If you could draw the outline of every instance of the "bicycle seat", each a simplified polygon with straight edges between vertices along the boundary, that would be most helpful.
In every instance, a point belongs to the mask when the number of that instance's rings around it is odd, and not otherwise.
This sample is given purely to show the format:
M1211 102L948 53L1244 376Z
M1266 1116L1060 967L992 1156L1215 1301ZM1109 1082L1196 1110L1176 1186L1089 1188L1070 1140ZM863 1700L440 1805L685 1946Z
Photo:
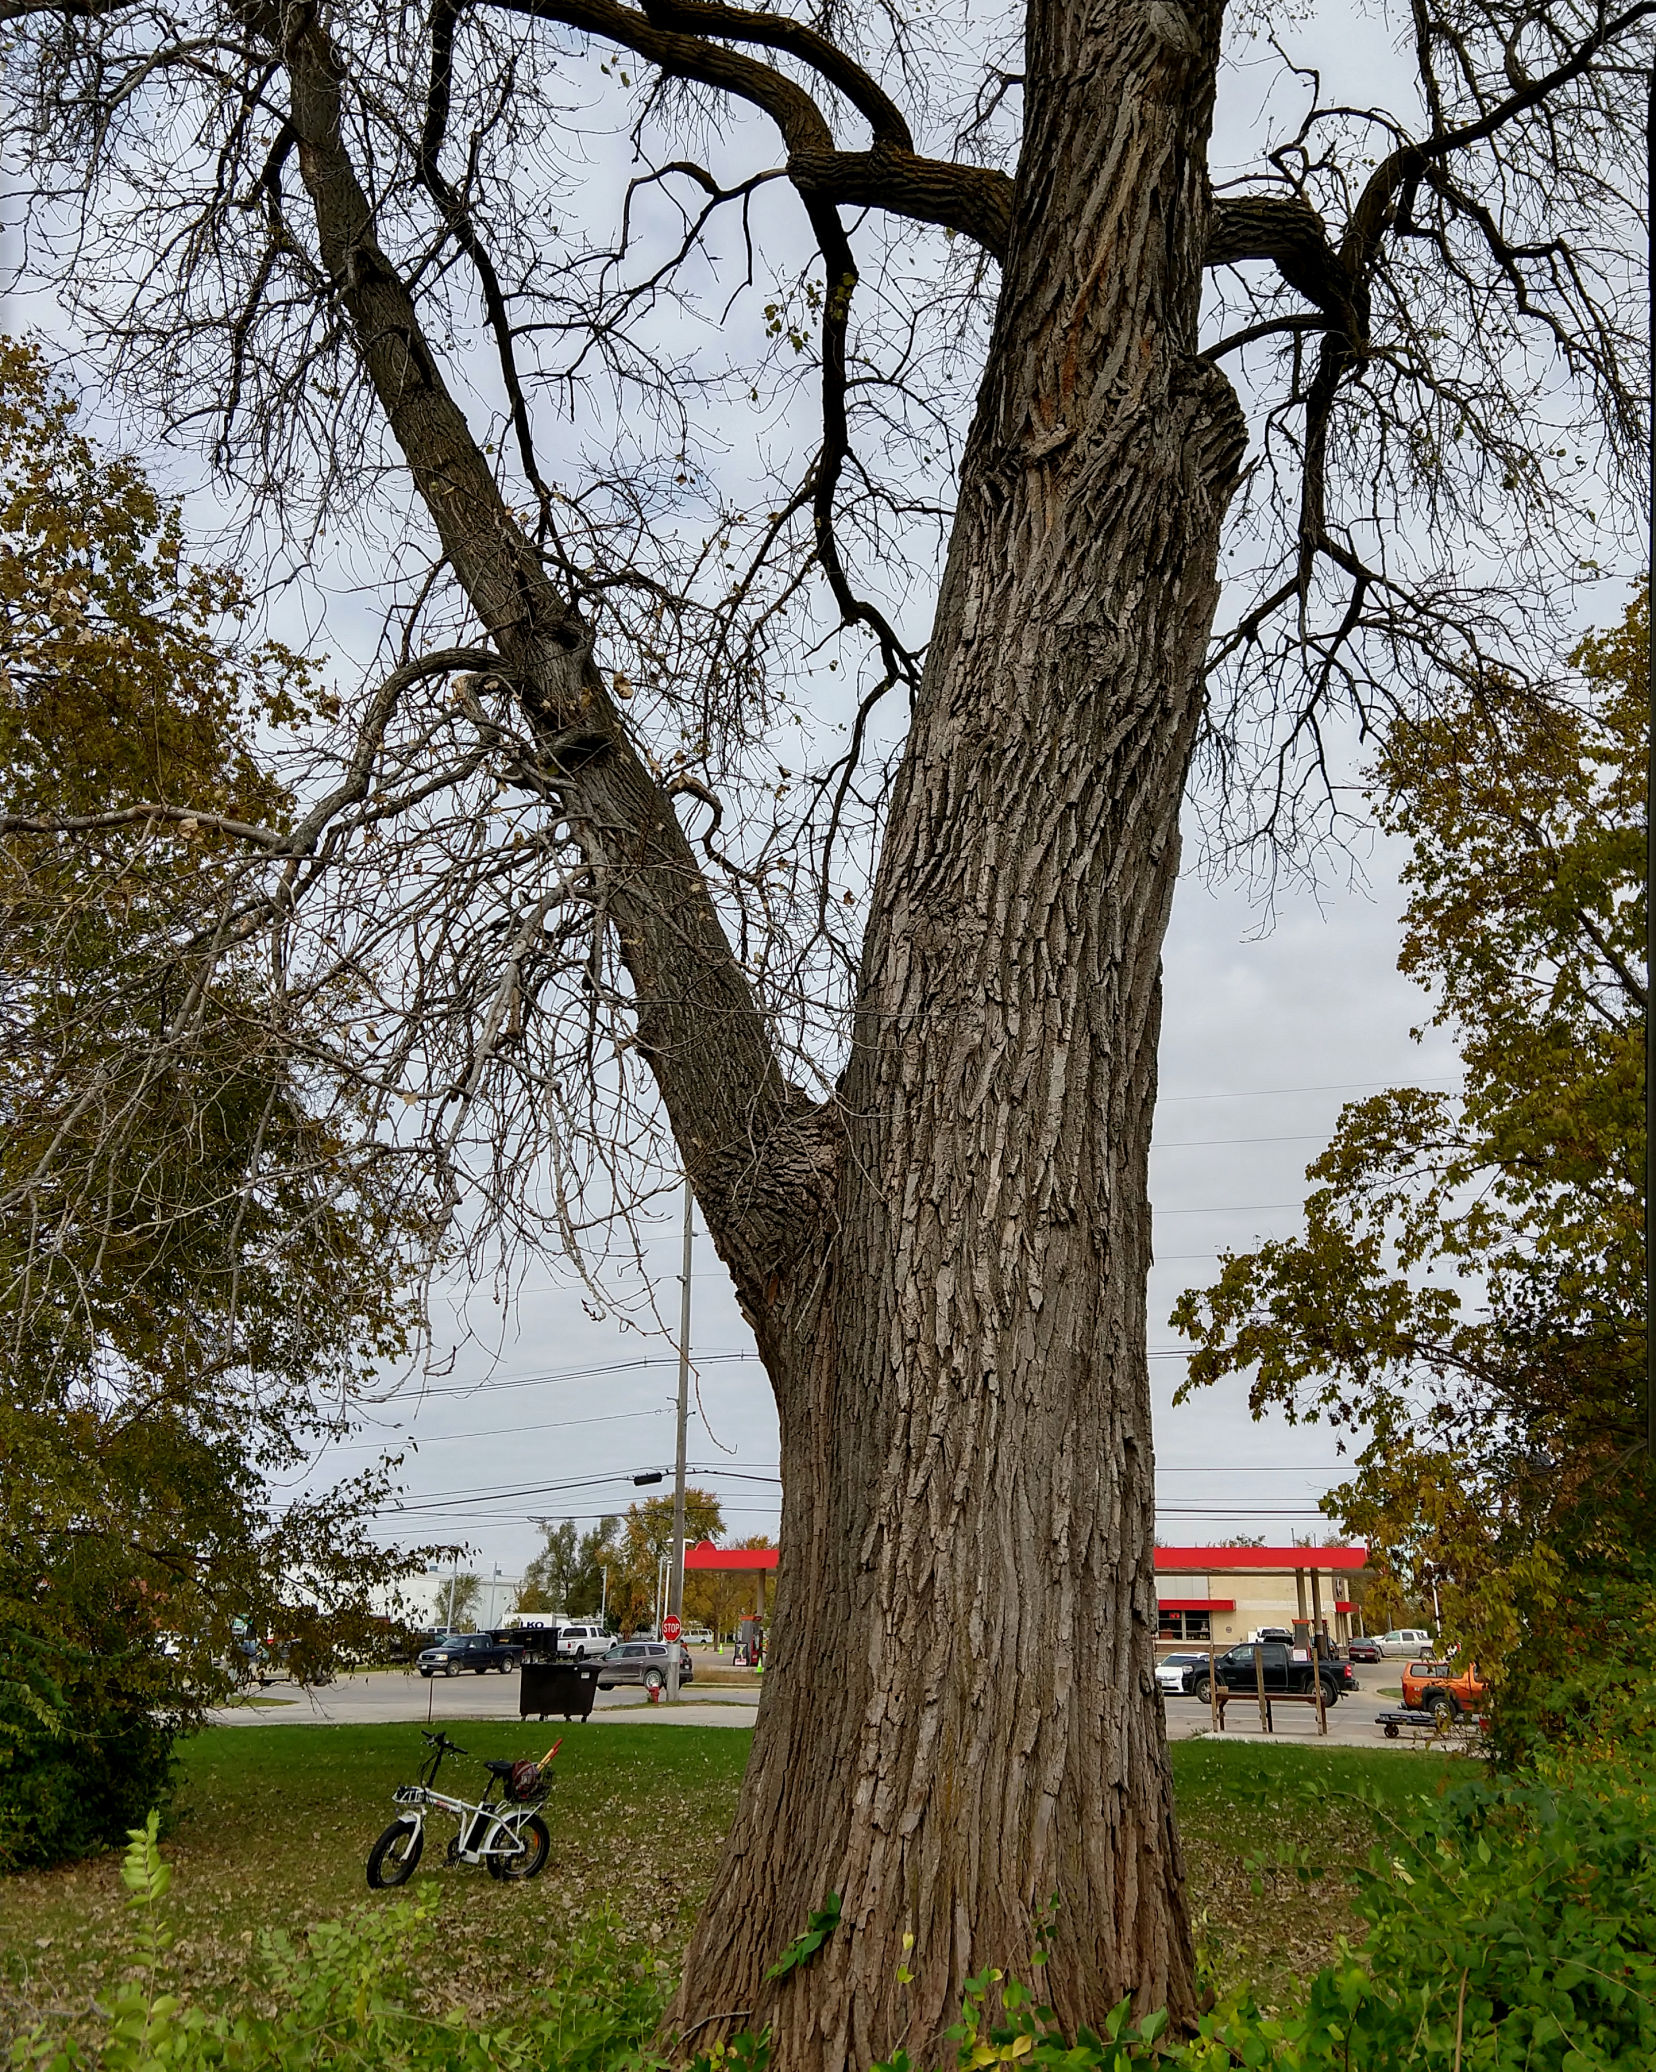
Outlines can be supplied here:
M485 1766L490 1773L498 1777L510 1777L516 1765L513 1759L486 1759Z

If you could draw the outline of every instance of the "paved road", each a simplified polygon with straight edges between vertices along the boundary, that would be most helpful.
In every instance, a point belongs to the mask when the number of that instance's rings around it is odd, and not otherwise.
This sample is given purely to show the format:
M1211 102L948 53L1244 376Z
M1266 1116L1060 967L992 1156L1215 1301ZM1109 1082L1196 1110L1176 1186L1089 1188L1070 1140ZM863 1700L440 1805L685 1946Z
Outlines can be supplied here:
M518 1718L518 1681L515 1674L424 1679L412 1672L389 1671L354 1675L311 1693L275 1684L256 1696L264 1702L228 1708L212 1714L213 1724L251 1726L273 1723L345 1724ZM756 1714L757 1690L715 1687L692 1691L677 1705L649 1704L637 1687L621 1687L597 1693L594 1712L640 1722L751 1727Z
M492 1675L425 1680L415 1674L392 1671L351 1676L315 1693L292 1692L275 1685L261 1695L269 1702L214 1713L214 1723L243 1726L277 1723L341 1724L518 1718L517 1677ZM636 1688L619 1688L596 1695L595 1715L636 1723L751 1727L756 1716L757 1690L705 1686L692 1692L676 1706L648 1704ZM1357 1667L1361 1695L1343 1699L1328 1715L1329 1736L1321 1745L1408 1749L1409 1741L1387 1741L1374 1716L1398 1701L1380 1696L1381 1686L1397 1687L1401 1663ZM1210 1710L1192 1699L1176 1698L1166 1702L1169 1740L1188 1740L1210 1732ZM1273 1709L1276 1740L1318 1743L1314 1707L1281 1704ZM1227 1707L1227 1740L1263 1739L1256 1705L1236 1700Z

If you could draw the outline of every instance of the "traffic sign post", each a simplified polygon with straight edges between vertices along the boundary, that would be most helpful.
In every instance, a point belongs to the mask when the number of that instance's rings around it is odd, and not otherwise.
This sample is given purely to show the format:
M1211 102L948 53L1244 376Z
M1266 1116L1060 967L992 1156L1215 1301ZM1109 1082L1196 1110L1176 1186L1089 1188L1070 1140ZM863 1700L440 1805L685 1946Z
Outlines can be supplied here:
M675 1643L679 1641L682 1630L681 1618L675 1613L668 1613L663 1621L662 1630L664 1640L669 1643Z

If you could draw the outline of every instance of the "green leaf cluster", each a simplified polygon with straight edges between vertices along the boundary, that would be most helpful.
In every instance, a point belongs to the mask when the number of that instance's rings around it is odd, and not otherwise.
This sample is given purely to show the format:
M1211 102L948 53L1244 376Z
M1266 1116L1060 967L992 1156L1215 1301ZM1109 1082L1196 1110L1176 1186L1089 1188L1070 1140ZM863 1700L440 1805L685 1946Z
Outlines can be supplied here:
M242 1639L273 1636L291 1667L316 1675L369 1631L368 1595L407 1564L371 1542L362 1524L387 1487L384 1468L278 1507L269 1486L346 1425L357 1386L406 1345L427 1220L399 1150L354 1127L351 1094L324 1084L311 1035L343 1001L290 995L281 970L238 947L246 900L238 825L282 830L293 805L260 749L274 729L304 726L321 700L308 661L246 634L247 603L237 575L188 562L179 519L132 462L100 453L35 348L0 339L0 1386L0 1867L110 1844L165 1790L170 1736L233 1686Z
M766 1980L777 1980L808 1964L839 1925L841 1913L841 1900L838 1892L829 1892L820 1908L808 1913L806 1929L788 1945L765 1973Z
M1321 1421L1352 1437L1356 1470L1325 1507L1371 1548L1396 1587L1372 1608L1385 1618L1437 1587L1445 1627L1495 1680L1512 1731L1554 1732L1608 1715L1647 1719L1652 1640L1652 1476L1643 1458L1644 840L1648 611L1642 595L1614 630L1582 643L1563 688L1544 698L1489 680L1466 685L1431 717L1393 725L1373 775L1378 819L1409 844L1401 967L1431 995L1433 1023L1453 1031L1465 1075L1459 1095L1405 1086L1345 1107L1330 1145L1311 1165L1303 1234L1223 1259L1218 1280L1181 1298L1172 1321L1197 1343L1186 1389L1245 1373L1254 1409Z
M594 1616L605 1597L603 1569L620 1561L615 1542L620 1526L619 1516L607 1515L582 1533L574 1520L542 1520L543 1544L539 1553L526 1565L517 1603L518 1610L563 1612Z
M1586 1768L1572 1778L1509 1783L1484 1775L1441 1798L1421 1797L1399 1810L1372 1806L1382 1837L1361 1877L1361 1907L1371 1925L1360 1949L1346 1947L1311 1977L1297 2006L1265 2009L1243 1990L1207 2008L1188 2037L1169 2034L1162 2012L1139 2018L1124 2000L1099 2031L1066 2037L1049 2007L993 1970L968 1983L962 2020L953 2031L962 2072L1018 2065L1067 2072L1118 2072L1158 2065L1170 2072L1231 2072L1243 2066L1278 2072L1628 2072L1656 2061L1656 1861L1649 1848L1652 1806L1649 1784L1620 1770ZM877 2072L915 2072L901 2051Z

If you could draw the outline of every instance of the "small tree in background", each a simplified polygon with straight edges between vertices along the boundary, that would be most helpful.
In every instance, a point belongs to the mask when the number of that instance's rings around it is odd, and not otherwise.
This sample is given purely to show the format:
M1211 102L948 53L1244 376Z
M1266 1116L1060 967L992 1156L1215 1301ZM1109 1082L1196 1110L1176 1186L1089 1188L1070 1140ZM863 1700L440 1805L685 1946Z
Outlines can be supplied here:
M522 1612L563 1612L597 1617L605 1596L603 1570L619 1566L620 1557L616 1545L621 1519L608 1515L582 1534L573 1520L536 1520L544 1535L542 1551L527 1565L515 1608Z
M288 826L295 806L259 758L257 731L302 727L319 700L309 665L282 647L244 639L240 580L187 561L178 520L133 465L97 452L32 349L0 339L0 922L0 1869L111 1844L165 1796L173 1738L235 1687L243 1632L273 1636L288 1668L309 1679L371 1645L373 1593L413 1565L364 1530L388 1483L379 1469L322 1495L270 1502L270 1478L292 1480L315 1445L348 1429L356 1385L404 1347L424 1213L397 1154L351 1131L348 1106L323 1123L311 1106L316 1028L360 1011L361 976L309 1001L273 1002L268 964L233 950L202 967L201 929L231 930L229 829L257 819Z
M577 1529L573 1521L557 1522L543 1519L536 1521L544 1535L542 1550L526 1565L521 1585L514 1601L514 1609L522 1613L561 1612L567 1609L569 1580L575 1556Z
M672 1546L674 1501L668 1494L631 1505L622 1524L617 1569L611 1573L610 1610L618 1632L625 1633L652 1626L655 1614L660 1563ZM718 1540L723 1534L723 1513L717 1497L704 1490L686 1487L686 1548L706 1539Z
M484 1589L483 1577L473 1572L457 1572L439 1588L435 1611L451 1631L468 1631L472 1629L481 1611Z
M1374 776L1381 820L1411 844L1401 968L1432 995L1434 1024L1454 1029L1465 1076L1459 1095L1401 1087L1347 1106L1329 1148L1311 1165L1304 1235L1226 1258L1216 1283L1182 1297L1172 1321L1197 1341L1186 1390L1251 1372L1251 1404L1361 1435L1354 1476L1330 1494L1325 1507L1373 1549L1400 1592L1429 1605L1435 1583L1444 1626L1496 1681L1509 1740L1637 1718L1656 1728L1656 1517L1644 1433L1644 840L1648 625L1642 596L1615 630L1582 643L1561 693L1517 699L1506 684L1473 685L1434 719L1392 727Z

